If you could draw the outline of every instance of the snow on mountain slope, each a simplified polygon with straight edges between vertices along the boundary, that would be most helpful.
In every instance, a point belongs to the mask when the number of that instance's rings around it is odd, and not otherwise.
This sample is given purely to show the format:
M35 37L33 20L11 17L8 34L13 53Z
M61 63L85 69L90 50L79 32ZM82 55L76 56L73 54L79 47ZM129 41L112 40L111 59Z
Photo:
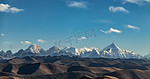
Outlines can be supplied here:
M112 44L106 47L101 51L100 50L100 54L102 57L111 58L140 58L143 56L133 53L132 51L124 50L120 49L115 43L112 43Z
M80 53L78 49L73 47L65 47L65 48L61 50L63 51L69 52L75 55L80 55Z
M52 47L46 51L46 55L54 56L53 55L60 52L60 49L58 47L54 46Z
M43 50L45 49L43 49L38 45L34 44L30 46L24 51L26 52L37 53L38 54L46 52Z
M100 56L100 54L97 49L92 49L92 52L91 50L88 57L91 58L99 58Z
M144 56L145 58L150 59L150 54Z
M89 56L90 51L92 51L92 49L90 48L86 48L86 47L78 49L79 48L69 47L65 47L65 48L61 50L64 51L65 51L74 55L86 57Z
M96 58L100 57L100 53L98 52L97 48L93 47L94 48L89 48L83 47L85 48L81 48L80 51L81 52L80 56L83 57L94 58Z
M80 48L79 51L83 54L86 52L92 51L93 48L89 48L85 47L84 48Z

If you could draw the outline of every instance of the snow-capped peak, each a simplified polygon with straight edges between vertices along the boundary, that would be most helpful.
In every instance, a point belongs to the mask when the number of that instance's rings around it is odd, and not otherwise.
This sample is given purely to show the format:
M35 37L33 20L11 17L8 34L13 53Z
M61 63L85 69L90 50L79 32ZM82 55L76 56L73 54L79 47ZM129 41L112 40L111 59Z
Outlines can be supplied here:
M47 51L59 52L60 50L58 47L54 46L52 47L48 50Z
M49 55L51 55L55 53L59 53L60 49L58 47L54 46L52 47L49 49L48 49L46 53Z
M112 44L106 47L101 51L100 52L100 53L102 57L115 58L141 58L141 56L132 52L133 51L124 50L123 48L123 50L118 47L115 43L112 43Z
M83 53L86 52L92 51L93 47L91 50L91 48L83 47L85 48L80 48L79 51Z
M54 49L60 49L58 47L54 46L50 48Z
M100 54L97 49L92 49L92 52L95 52L100 55Z
M31 45L27 48L29 49L24 50L27 52L38 53L39 53L44 50L38 45L34 44L32 45Z
M118 51L118 53L123 51L114 43L112 43L112 44L106 47L102 50L103 52L112 53L117 53Z
M5 52L2 50L0 50L0 52Z
M90 58L99 58L100 56L100 54L97 49L92 49L92 50L89 55Z
M103 49L115 49L122 50L114 43L112 43L112 44L108 46L105 48Z
M5 52L2 50L0 50L0 52Z
M6 54L2 49L0 52L0 56L5 56Z
M92 51L92 49L86 47L78 49L79 48L69 47L64 47L66 48L62 49L62 51L71 52L72 54L80 56L80 55L85 53L88 52Z
M75 55L80 55L80 53L78 49L73 47L64 47L66 48L62 49L63 51L70 52Z

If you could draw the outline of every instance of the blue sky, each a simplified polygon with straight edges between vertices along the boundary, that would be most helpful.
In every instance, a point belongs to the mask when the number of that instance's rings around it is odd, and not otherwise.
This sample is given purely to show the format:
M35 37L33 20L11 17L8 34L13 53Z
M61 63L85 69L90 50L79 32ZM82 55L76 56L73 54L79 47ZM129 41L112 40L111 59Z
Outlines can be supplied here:
M65 42L65 39L71 36L73 37L77 34L88 30L89 29L94 29L96 36L92 36L88 39L84 35L77 38L78 42L73 41L72 47L73 46L78 48L85 47L94 47L102 49L113 42L115 42L120 48L130 50L142 55L149 54L150 49L150 30L149 32L150 26L150 0L43 0L6 0L2 1L2 0L0 2L0 49L6 51L10 49L15 52L22 48L22 49L26 49L30 45L35 43L41 46L42 48L47 49L54 45L56 41L57 42L63 42L63 46L71 46L71 45Z

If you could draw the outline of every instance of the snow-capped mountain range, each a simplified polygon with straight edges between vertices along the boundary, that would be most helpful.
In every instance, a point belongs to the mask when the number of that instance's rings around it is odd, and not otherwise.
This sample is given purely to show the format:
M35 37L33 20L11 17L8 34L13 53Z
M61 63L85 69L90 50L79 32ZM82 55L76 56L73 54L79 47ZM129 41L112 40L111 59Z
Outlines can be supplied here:
M54 56L59 56L64 55L75 56L79 56L89 58L97 58L101 57L106 58L132 58L137 59L144 58L148 57L146 58L150 58L150 55L144 56L137 54L134 53L134 52L126 50L123 49L123 50L118 47L115 43L112 43L112 44L106 47L102 50L100 51L96 48L86 48L86 47L78 49L79 48L70 47L66 47L63 49L59 49L58 47L54 46L50 48L47 50L42 49L40 46L35 44L31 45L26 49L25 50L21 49L17 52L13 54L10 49L8 52L7 50L6 54L3 50L0 50L0 59L8 59L16 57L34 56L49 56L47 55Z

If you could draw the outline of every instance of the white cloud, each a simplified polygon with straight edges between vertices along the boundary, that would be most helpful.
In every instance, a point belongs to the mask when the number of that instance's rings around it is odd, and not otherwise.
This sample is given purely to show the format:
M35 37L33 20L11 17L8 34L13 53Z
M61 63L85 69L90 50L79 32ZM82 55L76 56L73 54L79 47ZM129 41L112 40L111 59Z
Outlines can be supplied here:
M68 3L68 7L81 8L87 8L87 4L89 3L81 1L79 2L75 1L71 1L69 2Z
M0 7L0 11L3 12L8 12L8 8L11 7L7 4L2 4L1 2Z
M114 12L114 13L117 12L129 13L130 11L125 9L124 7L118 7L110 6L109 9L109 11Z
M139 5L144 5L145 3L149 3L150 1L150 0L114 0L117 1L122 1L124 3L122 4L131 3Z
M139 30L141 28L131 25L127 25L125 26L131 29L134 29Z
M5 34L0 34L0 36L5 36Z
M110 30L106 31L100 30L101 32L108 33L112 33L113 32L117 33L121 33L123 32L116 29L110 28Z
M77 40L83 40L88 39L86 37L82 37Z
M31 44L31 42L29 41L22 41L19 43L26 45L27 44Z
M1 2L0 7L0 12L7 12L16 13L22 11L23 11L23 9L19 9L15 7L11 7L11 6L7 4L2 4Z
M10 10L12 13L16 13L17 12L23 11L23 9L19 9L15 7L11 7L13 8L10 8Z
M142 0L124 0L125 2L136 3L140 2ZM145 0L143 0L143 1L144 1Z
M36 40L40 43L44 43L46 41L41 39L40 39Z

